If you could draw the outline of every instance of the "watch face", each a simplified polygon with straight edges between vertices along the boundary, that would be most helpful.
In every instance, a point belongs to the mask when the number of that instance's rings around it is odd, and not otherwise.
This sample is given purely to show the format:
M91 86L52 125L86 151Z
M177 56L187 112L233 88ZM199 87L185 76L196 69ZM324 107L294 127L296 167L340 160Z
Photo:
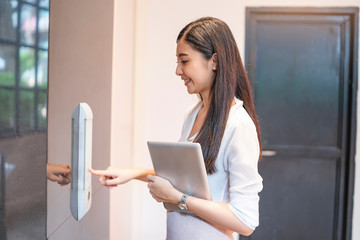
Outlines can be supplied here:
M181 203L177 205L180 206L178 207L182 210L187 210L186 204L185 203Z

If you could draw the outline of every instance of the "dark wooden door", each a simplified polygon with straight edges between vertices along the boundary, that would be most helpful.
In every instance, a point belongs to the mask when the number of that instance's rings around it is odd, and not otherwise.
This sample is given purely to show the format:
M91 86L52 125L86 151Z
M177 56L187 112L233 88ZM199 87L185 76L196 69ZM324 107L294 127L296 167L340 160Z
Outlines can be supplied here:
M354 113L353 82L356 62L354 54L356 47L354 25L358 10L350 8L342 9L333 8L329 9L263 8L247 8L246 50L246 67L254 88L255 103L260 122L264 156L259 165L259 170L264 180L264 189L260 195L260 226L249 239L284 240L318 240L345 239L347 221L348 196L351 185L349 181L350 162L354 157L351 151L351 133L354 129L351 120Z

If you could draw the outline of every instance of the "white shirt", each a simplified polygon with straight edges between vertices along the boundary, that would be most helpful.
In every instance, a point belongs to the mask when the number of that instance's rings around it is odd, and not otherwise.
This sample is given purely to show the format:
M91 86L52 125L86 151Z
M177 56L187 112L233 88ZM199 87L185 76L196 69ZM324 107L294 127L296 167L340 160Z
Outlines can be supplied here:
M259 198L258 194L262 189L262 179L258 172L259 145L256 128L251 118L243 107L243 102L235 97L236 104L230 108L228 120L215 164L217 171L208 176L208 180L213 201L218 202L228 202L231 211L247 226L253 230L259 225ZM179 142L193 141L194 136L189 136L198 113L203 103L199 102L187 112L184 123L181 136Z

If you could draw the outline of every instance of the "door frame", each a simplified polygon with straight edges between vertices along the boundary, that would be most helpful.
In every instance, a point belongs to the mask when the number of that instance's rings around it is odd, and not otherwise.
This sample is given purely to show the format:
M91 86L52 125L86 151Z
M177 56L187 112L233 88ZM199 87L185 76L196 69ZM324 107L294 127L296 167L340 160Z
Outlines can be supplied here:
M246 7L246 14L245 59L245 66L250 80L253 85L254 67L249 65L248 60L250 58L249 47L252 44L251 39L251 29L252 21L257 21L256 16L258 14L319 14L336 15L349 16L350 20L350 60L352 63L349 73L350 77L349 82L348 114L349 114L348 120L347 139L347 149L343 149L347 154L344 168L345 172L345 179L343 192L344 196L343 207L341 211L339 211L339 216L342 216L342 224L337 224L338 228L334 237L337 239L342 239L351 240L352 236L352 225L354 198L355 162L356 139L357 119L357 101L358 79L358 60L359 8L355 7L323 7L319 8L311 7Z

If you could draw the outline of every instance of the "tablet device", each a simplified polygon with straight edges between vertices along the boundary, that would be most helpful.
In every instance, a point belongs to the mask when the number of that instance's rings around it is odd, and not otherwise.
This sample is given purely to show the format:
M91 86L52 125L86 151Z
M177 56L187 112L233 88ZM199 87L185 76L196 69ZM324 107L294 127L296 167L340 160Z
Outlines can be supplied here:
M204 199L211 200L211 195L201 147L200 143L156 142L148 141L147 143L155 171L156 175L168 180L175 188L184 193L186 193L192 196ZM168 203L164 203L165 208L172 211L174 210L184 212L189 212L180 209L177 204Z

